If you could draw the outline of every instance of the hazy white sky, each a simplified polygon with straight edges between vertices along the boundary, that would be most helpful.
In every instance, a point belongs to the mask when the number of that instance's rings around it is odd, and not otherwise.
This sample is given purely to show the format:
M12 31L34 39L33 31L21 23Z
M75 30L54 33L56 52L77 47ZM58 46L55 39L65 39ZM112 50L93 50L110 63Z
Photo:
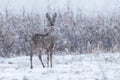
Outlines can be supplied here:
M57 10L59 10L64 11L66 8L66 6L70 5L69 6L72 10L76 12L79 9L87 11L92 11L92 10L96 11L100 11L113 12L119 9L120 4L120 0L0 0L0 10L4 10L5 8L15 11L13 10L19 11L23 9L23 7L25 8L27 12L33 12L37 13L35 12L40 13L48 11ZM47 10L49 9L51 8L51 10Z

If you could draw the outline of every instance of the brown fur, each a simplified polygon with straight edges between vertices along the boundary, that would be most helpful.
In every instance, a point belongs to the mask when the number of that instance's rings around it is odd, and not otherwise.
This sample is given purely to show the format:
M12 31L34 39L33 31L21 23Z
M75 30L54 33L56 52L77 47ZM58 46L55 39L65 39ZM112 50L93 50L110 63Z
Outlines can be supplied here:
M43 67L44 69L45 66L42 60L42 53L43 49L46 49L47 51L47 67L52 67L52 54L55 44L56 40L57 42L57 37L56 37L54 33L53 35L54 31L54 28L53 27L55 24L55 19L57 16L56 12L53 16L54 17L50 17L48 13L47 12L46 17L48 20L49 24L48 31L46 33L42 34L35 34L32 38L32 43L31 48L32 46L30 57L30 66L31 64L30 68L32 69L33 68L32 61L33 53L34 55L36 51L40 51L39 52L38 56L40 60Z

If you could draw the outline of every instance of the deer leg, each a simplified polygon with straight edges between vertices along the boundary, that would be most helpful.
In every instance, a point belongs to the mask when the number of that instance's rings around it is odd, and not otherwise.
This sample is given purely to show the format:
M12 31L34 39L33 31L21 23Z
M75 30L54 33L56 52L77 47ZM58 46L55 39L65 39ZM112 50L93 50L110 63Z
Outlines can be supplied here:
M50 66L52 69L52 50L50 53Z
M40 55L38 56L40 60L43 67L44 69L45 67L45 66L42 60L42 56Z
M30 68L33 69L32 62L32 56L34 55L30 55L30 66L31 64Z
M47 69L49 66L49 61L50 57L49 56L49 51L47 51Z

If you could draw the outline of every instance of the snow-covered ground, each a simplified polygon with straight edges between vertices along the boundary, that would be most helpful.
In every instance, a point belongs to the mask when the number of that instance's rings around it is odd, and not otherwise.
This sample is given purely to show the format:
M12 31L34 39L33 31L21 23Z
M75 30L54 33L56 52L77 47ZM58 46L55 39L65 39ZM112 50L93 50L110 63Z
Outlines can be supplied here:
M118 53L112 53L114 54L108 53L102 53L100 54L91 54L73 55L54 55L53 58L53 68L42 68L41 64L37 56L34 56L33 59L33 69L30 69L30 65L29 56L24 56L12 58L0 58L0 80L120 80L120 54ZM46 63L46 57L44 54L43 59Z

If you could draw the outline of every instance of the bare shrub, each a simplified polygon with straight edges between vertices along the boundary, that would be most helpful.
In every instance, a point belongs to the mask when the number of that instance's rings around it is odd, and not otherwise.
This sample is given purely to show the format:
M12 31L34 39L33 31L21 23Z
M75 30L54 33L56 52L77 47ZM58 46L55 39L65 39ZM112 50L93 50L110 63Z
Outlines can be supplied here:
M59 26L59 34L58 32L59 38L59 42L57 42L56 50L54 51L64 51L71 52L78 51L81 53L90 53L99 51L108 52L118 52L120 47L120 15L118 14L114 14L107 16L102 15L104 14L100 14L93 16L89 15L86 15L80 11L75 15L69 8L67 11L62 13L58 12L57 22L56 26ZM43 17L39 14L31 13L25 13L25 11L24 11L19 14L12 13L8 10L4 10L6 11L4 13L0 12L0 56L5 57L7 57L19 55L29 55L30 52L31 38L34 34L44 32L43 27L46 27L46 20L44 19L41 18Z

